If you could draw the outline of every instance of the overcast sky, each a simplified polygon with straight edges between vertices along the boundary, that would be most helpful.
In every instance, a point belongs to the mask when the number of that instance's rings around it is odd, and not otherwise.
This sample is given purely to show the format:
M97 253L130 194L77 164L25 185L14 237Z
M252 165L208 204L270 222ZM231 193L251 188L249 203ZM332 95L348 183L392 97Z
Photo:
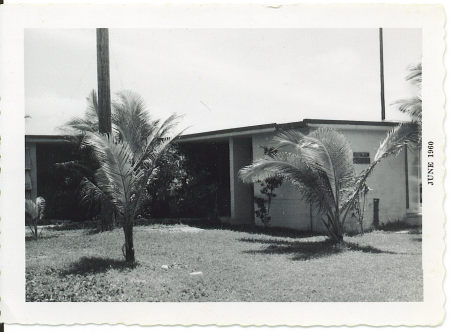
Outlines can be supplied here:
M152 29L146 30L124 29L110 29L111 94L127 88L141 94L153 118L164 118L173 112L184 114L183 127L190 126L188 133L276 122L280 123L301 120L307 118L364 120L380 120L380 94L378 29ZM27 134L60 134L58 127L74 116L82 116L86 107L86 97L96 85L96 34L94 29L75 30L63 29L32 29L25 32L25 90L26 98ZM389 105L396 100L410 96L416 92L404 80L409 65L419 62L421 58L421 29L384 29L385 89L388 120L401 120L406 118Z

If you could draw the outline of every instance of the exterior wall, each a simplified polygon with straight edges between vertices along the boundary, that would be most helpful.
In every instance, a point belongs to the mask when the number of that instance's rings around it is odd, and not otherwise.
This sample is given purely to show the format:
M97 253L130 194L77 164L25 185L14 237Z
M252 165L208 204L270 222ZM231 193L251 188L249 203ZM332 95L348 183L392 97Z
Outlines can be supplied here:
M251 138L241 138L231 137L229 140L230 175L230 199L231 215L230 222L233 224L252 224L254 219L253 200L253 189L252 185L243 183L238 177L238 173L241 168L252 163L252 142Z
M420 191L421 179L421 172L420 151L416 150L409 149L407 153L408 155L407 159L408 159L409 195L409 203L408 212L415 213L421 213Z
M407 153L408 171L408 199L409 203L407 209L407 217L406 221L412 225L420 225L422 221L421 187L422 182L421 177L421 166L420 149L408 149Z
M372 190L367 194L364 218L364 228L369 228L373 227L374 215L374 199L379 199L379 220L380 224L402 220L406 218L406 187L405 164L405 155L403 151L398 156L388 158L381 162L367 180L367 184ZM372 162L380 143L384 138L388 130L382 129L361 130L356 128L340 130L348 139L354 152L370 152L370 161ZM356 174L358 174L368 166L367 164L360 165L355 163ZM348 226L352 228L357 226L354 218L350 218Z
M285 227L305 231L322 231L322 226L320 220L316 220L314 211L312 211L312 223L311 220L310 205L302 200L300 193L290 184L285 182L275 190L276 197L273 198L270 211L271 221L269 226L278 227ZM272 133L267 134L253 135L253 160L261 159L264 155L263 147L269 147L274 145L272 141L273 135ZM254 183L254 192L256 196L259 196L261 187L259 183ZM261 221L257 218L255 218L255 224L262 225Z
M383 161L374 171L367 181L369 187L373 189L367 194L364 218L364 229L373 228L374 206L374 199L379 199L379 220L380 224L392 221L404 220L406 216L406 188L405 165L405 154L401 153L396 157L392 157ZM287 227L304 231L323 232L325 229L316 211L303 201L300 194L289 183L285 183L275 191L276 196L272 203L270 214L272 218L270 226ZM338 130L346 136L350 143L354 152L369 152L372 162L381 140L386 136L387 129L381 127L377 128L363 129L356 126L347 126L347 128ZM272 134L253 135L253 156L254 160L261 158L263 154L262 146L271 146ZM359 229L356 218L350 215L346 222L346 229L350 231ZM369 164L355 164L356 175L366 168ZM260 184L254 184L255 195L259 194ZM410 183L409 190L413 187L417 188L417 184ZM260 225L260 221L255 218L255 223Z

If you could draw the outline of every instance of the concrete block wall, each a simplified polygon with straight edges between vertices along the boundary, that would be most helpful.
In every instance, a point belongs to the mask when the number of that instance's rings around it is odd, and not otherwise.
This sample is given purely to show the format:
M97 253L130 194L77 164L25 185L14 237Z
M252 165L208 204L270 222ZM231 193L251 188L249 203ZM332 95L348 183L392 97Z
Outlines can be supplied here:
M368 186L372 189L367 195L364 219L364 227L369 228L373 226L374 199L379 198L379 217L380 223L385 223L406 219L406 189L405 156L403 150L398 156L386 159L379 164L367 181ZM356 128L344 130L340 130L348 139L354 152L369 152L370 156L371 163L380 144L384 138L388 129L376 129L363 130ZM367 168L368 164L355 164L356 175Z
M305 231L311 231L310 206L302 198L299 192L290 184L284 181L281 186L275 190L276 197L272 201L270 213L271 217L271 221L270 226L277 227L285 227ZM254 135L252 143L253 147L253 159L256 160L262 158L264 154L263 146L269 147L274 145L272 139L274 134L270 133L268 134L262 134ZM260 189L261 187L259 183L254 183L254 190L255 196L260 196ZM317 222L313 219L313 228L317 231ZM255 224L262 225L261 221L255 217Z
M408 162L409 182L409 202L408 213L413 214L421 214L422 210L420 199L421 170L421 162L420 151L417 149L408 149L408 154L407 158Z

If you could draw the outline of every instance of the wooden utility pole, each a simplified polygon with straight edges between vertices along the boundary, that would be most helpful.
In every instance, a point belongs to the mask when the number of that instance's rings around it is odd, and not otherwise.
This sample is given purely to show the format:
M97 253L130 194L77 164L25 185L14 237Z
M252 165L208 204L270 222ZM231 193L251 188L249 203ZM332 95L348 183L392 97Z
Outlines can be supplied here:
M97 53L97 70L98 92L98 116L99 132L103 134L111 134L111 105L110 82L109 53L109 33L107 28L97 28L96 31ZM113 228L114 218L113 209L110 202L104 197L101 201L101 223L99 226L101 231Z
M97 46L97 74L98 86L99 128L100 133L104 133L111 134L111 106L110 83L109 53L109 33L107 28L96 28Z
M379 45L380 51L380 75L381 95L381 120L384 121L385 119L385 105L384 84L384 65L383 44L383 29L379 27L379 41L380 47Z

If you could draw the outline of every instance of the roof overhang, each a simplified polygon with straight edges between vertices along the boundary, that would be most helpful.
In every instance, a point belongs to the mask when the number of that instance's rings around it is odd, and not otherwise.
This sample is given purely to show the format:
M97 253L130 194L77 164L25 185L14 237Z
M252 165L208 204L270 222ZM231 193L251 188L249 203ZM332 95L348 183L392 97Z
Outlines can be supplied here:
M25 142L28 143L51 144L60 143L70 143L72 140L73 136L67 135L26 135L25 138Z
M358 130L385 131L390 129L394 127L399 124L398 122L376 121L366 121L344 120L332 120L310 119L306 119L303 121L309 128L320 128L318 127L327 128L331 128L339 130Z
M322 127L326 127L341 130L374 130L385 131L399 124L398 122L376 121L333 120L313 119L305 119L302 121L278 124L274 123L259 125L234 128L184 135L180 136L177 141L181 143L200 142L225 141L232 137L248 137L256 134L271 133L281 129L317 128ZM42 144L51 143L71 143L71 135L26 135L26 143L38 143Z
M190 142L209 141L221 141L226 140L231 137L247 137L255 134L275 132L277 129L277 125L276 123L262 125L234 128L214 131L184 135L181 135L177 142L186 143Z

